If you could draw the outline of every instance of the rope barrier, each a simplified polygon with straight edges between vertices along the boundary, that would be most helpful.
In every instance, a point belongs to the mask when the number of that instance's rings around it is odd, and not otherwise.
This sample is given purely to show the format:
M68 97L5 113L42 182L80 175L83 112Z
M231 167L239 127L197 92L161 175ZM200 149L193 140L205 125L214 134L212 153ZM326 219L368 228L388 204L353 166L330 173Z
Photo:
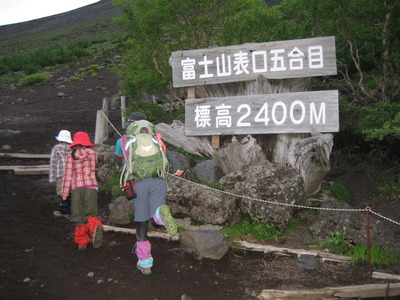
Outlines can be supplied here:
M288 206L298 208L317 210L335 211L354 212L369 212L374 214L380 217L397 225L400 225L400 222L395 221L389 218L383 216L373 211L369 208L357 209L349 209L331 208L327 208L315 207L300 205L285 203L270 201L247 196L240 195L225 191L216 189L199 183L193 182L184 178L174 175L170 173L165 173L169 176L174 177L179 179L201 187L222 193L228 195L245 199L255 201L262 202L270 204L284 206Z
M102 109L101 112L102 113L104 117L107 121L112 127L119 135L121 137L122 137L121 133L120 133L108 118L104 112L103 111Z
M359 209L351 209L329 208L313 207L309 206L278 202L270 201L247 196L235 194L230 192L219 190L205 185L190 181L184 178L168 173L167 175L171 176L198 186L232 196L242 198L248 200L261 202L276 205L292 207L305 209L320 210L333 211L356 212L364 212L368 211L373 214L379 217L400 226L400 223L371 210L369 208ZM42 112L48 111L65 112L76 112L80 111L91 110L89 108L80 110L70 111L66 111L56 110L51 108L44 110L38 111L25 109L25 111ZM102 110L101 112L107 121L118 134L122 137L121 133L115 127ZM20 110L24 110L19 108L12 105L5 103L7 105ZM4 100L0 105L5 104Z

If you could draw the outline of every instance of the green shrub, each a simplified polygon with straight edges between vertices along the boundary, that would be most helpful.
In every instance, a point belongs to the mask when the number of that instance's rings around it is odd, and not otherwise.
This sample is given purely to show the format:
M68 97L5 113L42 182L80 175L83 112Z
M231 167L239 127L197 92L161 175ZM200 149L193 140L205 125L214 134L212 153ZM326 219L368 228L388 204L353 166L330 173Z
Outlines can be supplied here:
M390 177L387 179L387 183L382 186L377 188L376 191L377 196L381 198L390 198L388 199L397 198L400 194L400 174L394 174L396 175Z
M101 184L100 191L101 193L110 194L112 198L116 198L123 195L123 194L122 190L120 186L120 176L119 172L112 172L107 179L107 181Z
M15 72L22 71L28 74L32 74L43 68L71 62L83 57L88 57L92 54L87 50L85 45L81 44L72 44L64 47L59 45L38 50L30 54L22 55L9 55L5 56L0 59L0 66L3 65L2 72Z
M322 247L324 248L328 248L331 253L343 255L347 254L349 250L350 250L352 246L345 240L347 233L346 227L343 227L342 230L338 230L334 232L331 232L329 236L323 244L322 242Z
M393 101L381 101L367 105L356 103L341 97L340 100L340 133L337 134L335 146L340 147L357 147L366 151L375 153L377 159L384 159L391 156L388 154L395 154L400 137L400 103Z
M49 79L51 77L47 74L41 73L37 73L35 74L29 75L21 79L21 80L18 85L21 86L38 85L46 83Z
M350 200L348 192L346 187L345 186L338 182L333 182L333 184L330 191L330 196L338 200L338 201L348 203Z
M267 241L272 240L276 240L280 237L281 233L274 224L261 224L258 218L252 218L245 218L241 219L238 223L233 226L222 229L222 233L223 231L231 240L236 239L244 237L248 237L252 239L259 240Z
M0 89L2 89L6 88L7 85L11 84L14 80L15 79L10 76L1 76L0 79Z
M375 266L387 266L394 265L400 263L400 255L393 251L391 251L372 245L370 250L371 258L371 264ZM357 245L352 248L349 252L349 254L353 263L368 263L368 249L366 245Z

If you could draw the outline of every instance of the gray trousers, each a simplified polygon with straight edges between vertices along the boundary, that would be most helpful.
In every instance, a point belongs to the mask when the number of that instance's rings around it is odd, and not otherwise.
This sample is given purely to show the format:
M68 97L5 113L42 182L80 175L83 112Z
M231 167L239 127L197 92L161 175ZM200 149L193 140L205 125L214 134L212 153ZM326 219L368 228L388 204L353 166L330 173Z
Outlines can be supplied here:
M166 203L167 189L167 185L165 179L158 177L153 178L146 178L139 180L135 180L135 184L137 192L137 197L131 200L133 206L135 217L135 222L144 222L152 218L158 207L162 206Z

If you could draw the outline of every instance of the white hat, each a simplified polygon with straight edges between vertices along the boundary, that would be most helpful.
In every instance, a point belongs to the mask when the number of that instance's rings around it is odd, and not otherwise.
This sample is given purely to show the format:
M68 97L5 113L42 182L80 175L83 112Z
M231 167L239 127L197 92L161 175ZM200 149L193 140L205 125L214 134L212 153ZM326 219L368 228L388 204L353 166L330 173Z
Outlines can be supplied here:
M70 144L72 143L71 134L68 130L61 130L56 138L59 142L65 142Z

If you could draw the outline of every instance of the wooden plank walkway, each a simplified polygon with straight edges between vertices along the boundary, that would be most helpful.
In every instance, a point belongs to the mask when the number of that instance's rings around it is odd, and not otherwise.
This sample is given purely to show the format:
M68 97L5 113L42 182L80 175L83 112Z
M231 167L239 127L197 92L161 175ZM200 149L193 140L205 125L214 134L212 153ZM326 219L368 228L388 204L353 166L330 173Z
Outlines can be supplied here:
M44 175L49 174L49 170L50 166L49 164L43 165L30 165L29 166L23 165L0 165L0 171L14 171L14 175ZM21 159L50 159L50 154L38 154L18 153L0 153L0 158L11 159L16 158Z

